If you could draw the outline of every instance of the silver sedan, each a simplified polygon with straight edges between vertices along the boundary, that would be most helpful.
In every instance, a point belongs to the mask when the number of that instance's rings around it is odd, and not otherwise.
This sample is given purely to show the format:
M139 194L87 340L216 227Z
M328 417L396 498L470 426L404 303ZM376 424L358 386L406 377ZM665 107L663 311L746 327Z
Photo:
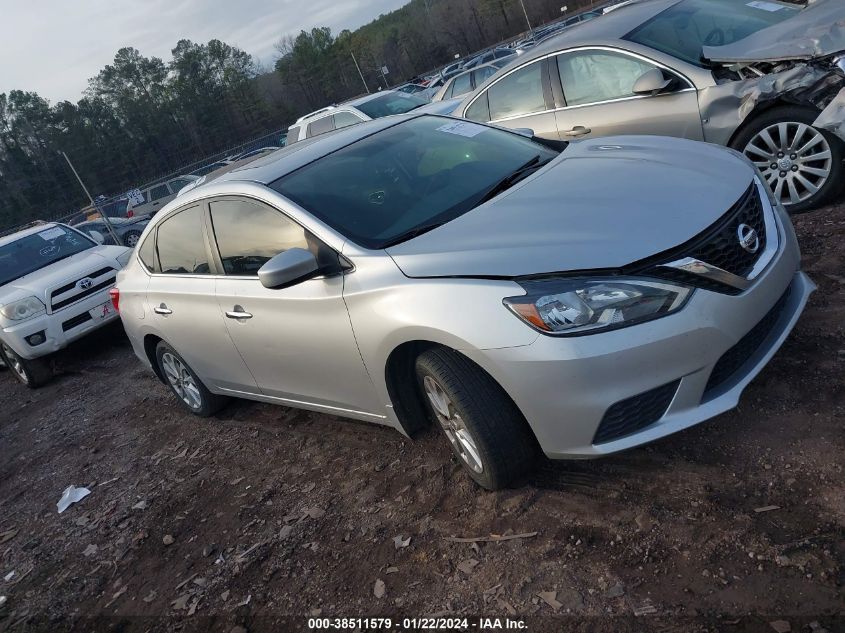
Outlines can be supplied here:
M512 131L447 117L409 114L372 121L287 147L183 195L152 219L130 263L119 275L114 297L135 352L194 414L210 417L232 396L285 405L388 425L411 437L434 421L471 477L487 489L509 485L527 472L541 452L552 458L588 458L627 449L695 425L735 406L744 388L771 358L793 328L814 285L799 269L799 249L788 217L741 155L712 145L661 137L617 137L570 144L541 144Z

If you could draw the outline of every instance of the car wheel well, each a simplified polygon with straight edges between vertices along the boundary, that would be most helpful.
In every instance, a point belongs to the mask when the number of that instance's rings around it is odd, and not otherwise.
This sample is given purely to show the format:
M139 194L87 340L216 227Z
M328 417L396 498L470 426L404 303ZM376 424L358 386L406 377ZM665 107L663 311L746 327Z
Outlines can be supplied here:
M742 148L735 147L736 140L749 126L753 124L758 117L771 110L780 107L802 107L810 110L814 109L812 105L791 100L787 98L779 97L757 104L754 108L743 120L731 136L727 146L742 152Z
M151 334L149 334L144 337L143 344L145 353L156 375L162 383L166 384L165 378L162 374L156 356L156 350L158 343L164 339Z

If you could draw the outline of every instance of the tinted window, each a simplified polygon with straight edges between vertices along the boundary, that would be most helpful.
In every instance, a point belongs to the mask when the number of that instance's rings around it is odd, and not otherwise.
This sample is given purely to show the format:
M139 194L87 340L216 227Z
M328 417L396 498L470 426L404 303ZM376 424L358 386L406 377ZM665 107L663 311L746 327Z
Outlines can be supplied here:
M368 248L383 248L392 243L410 238L409 232L447 222L477 206L494 186L531 160L539 166L554 157L556 153L519 135L465 121L433 116L422 116L393 125L312 162L269 185L351 239Z
M567 105L578 105L592 103L633 96L633 85L641 75L655 66L628 56L604 51L578 51L558 56L558 67Z
M0 246L0 286L83 251L95 247L95 243L77 231L61 226L52 226Z
M169 182L171 190L174 194L179 192L182 188L188 185L191 181L187 179L176 179Z
M287 144L289 145L295 143L300 140L299 139L301 127L293 127L289 129L287 137Z
M452 96L456 97L469 92L472 90L471 77L471 73L466 73L455 78L453 86Z
M371 118L374 119L396 114L402 114L426 104L426 101L416 96L403 93L389 93L377 97L355 106L359 110Z
M479 86L487 79L496 73L498 70L497 68L490 66L485 66L473 72L475 86Z
M625 39L645 45L696 65L702 66L702 47L707 44L716 46L730 44L795 15L798 9L765 0L754 2L738 2L734 0L683 0L660 13L626 35Z
M526 66L511 73L494 84L488 90L490 116L492 120L544 111L546 108L543 90L542 75L542 65L539 61Z
M334 121L332 116L326 116L309 124L307 130L307 135L309 138L315 136L323 134L332 131L334 128Z
M163 184L158 186L154 187L150 190L150 200L155 201L170 195L170 191L168 189L167 184Z
M510 51L504 50L498 50L500 51L496 51L494 57L496 58L500 58L509 57L513 55L514 54Z
M149 235L143 242L138 249L139 257L148 270L152 272L156 272L155 259L155 245L153 235Z
M471 120L482 122L488 122L490 119L490 114L488 104L488 97L486 92L485 92L475 100L465 113L465 117Z
M350 112L343 111L335 114L334 117L334 124L336 129L338 129L354 125L362 122L362 120L356 115Z
M157 242L158 257L162 274L208 274L210 270L202 230L202 211L199 206L182 211L162 222L158 229Z
M210 208L215 237L226 274L253 276L257 275L258 269L272 257L293 247L309 249L309 243L304 229L281 213L263 205L244 200L223 200L210 203Z

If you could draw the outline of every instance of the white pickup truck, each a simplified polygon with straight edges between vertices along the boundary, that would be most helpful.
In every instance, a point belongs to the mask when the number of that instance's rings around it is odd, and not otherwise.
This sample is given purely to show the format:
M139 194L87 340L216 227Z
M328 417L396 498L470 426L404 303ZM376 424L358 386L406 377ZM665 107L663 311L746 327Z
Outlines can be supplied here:
M70 226L54 223L39 223L0 239L0 364L5 365L19 381L31 388L37 388L52 378L51 366L46 357L118 317L108 292L114 285L117 272L128 262L132 249L120 246L103 246Z

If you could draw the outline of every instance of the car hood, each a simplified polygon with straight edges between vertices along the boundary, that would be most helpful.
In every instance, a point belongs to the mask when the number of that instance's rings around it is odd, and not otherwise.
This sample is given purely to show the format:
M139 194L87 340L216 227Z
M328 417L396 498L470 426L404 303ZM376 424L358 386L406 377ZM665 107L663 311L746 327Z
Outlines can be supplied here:
M490 201L436 229L386 250L408 277L511 277L568 271L619 268L685 243L717 220L737 202L752 182L754 171L750 163L732 151L712 145L680 139L646 136L625 136L587 140L570 144L552 163Z
M794 16L728 45L703 47L703 56L712 62L735 63L747 63L771 61L803 60L829 56L845 50L845 13L842 6L842 0L817 0Z

